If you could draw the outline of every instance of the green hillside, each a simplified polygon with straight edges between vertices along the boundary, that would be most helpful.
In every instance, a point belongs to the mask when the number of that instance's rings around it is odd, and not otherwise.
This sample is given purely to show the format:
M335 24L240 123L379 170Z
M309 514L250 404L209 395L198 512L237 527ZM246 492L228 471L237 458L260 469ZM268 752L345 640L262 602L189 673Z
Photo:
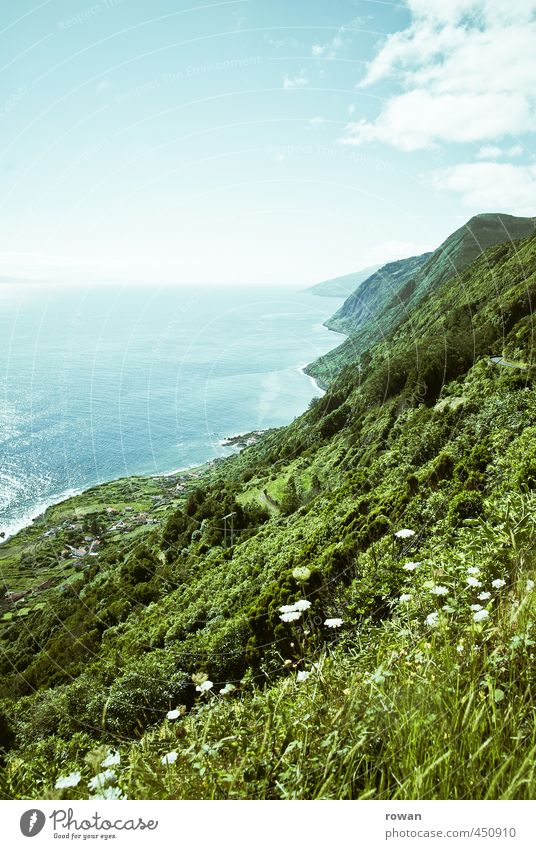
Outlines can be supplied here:
M24 597L4 604L0 733L6 752L0 783L3 798L242 798L293 799L534 798L536 787L535 615L536 429L532 306L536 298L536 236L493 246L464 270L413 299L392 332L343 369L325 395L289 426L269 433L237 456L177 481L133 479L93 490L51 510L41 521L0 548L7 591L22 588ZM75 534L102 539L97 556L82 555L61 582L41 589L40 575L59 574L67 544L81 545Z
M350 335L366 324L370 318L380 315L382 311L386 309L408 281L413 279L429 258L432 253L425 254L404 259L386 264L366 279L362 284L344 303L331 319L325 323L329 328Z
M387 335L404 320L426 295L450 279L455 280L474 260L491 246L526 237L535 232L536 219L518 217L502 214L482 214L474 217L447 238L433 254L393 263L383 268L360 286L358 291L349 298L326 324L331 329L347 333L350 338L307 367L306 371L326 386L345 364L356 360L362 353Z
M330 297L346 297L353 293L361 284L377 271L378 266L371 266L361 270L335 278L320 282L306 289L306 291L319 296Z

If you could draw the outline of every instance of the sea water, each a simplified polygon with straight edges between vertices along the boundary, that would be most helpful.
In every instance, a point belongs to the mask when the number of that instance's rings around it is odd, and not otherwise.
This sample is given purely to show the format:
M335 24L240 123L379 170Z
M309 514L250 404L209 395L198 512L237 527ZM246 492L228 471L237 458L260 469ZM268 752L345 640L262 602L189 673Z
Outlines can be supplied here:
M229 435L280 426L302 413L320 389L300 368L341 342L341 338L322 325L342 301L284 288L77 286L40 284L10 285L0 284L0 530L8 535L26 524L49 504L96 484L128 475L162 474L229 454L233 449L220 444Z

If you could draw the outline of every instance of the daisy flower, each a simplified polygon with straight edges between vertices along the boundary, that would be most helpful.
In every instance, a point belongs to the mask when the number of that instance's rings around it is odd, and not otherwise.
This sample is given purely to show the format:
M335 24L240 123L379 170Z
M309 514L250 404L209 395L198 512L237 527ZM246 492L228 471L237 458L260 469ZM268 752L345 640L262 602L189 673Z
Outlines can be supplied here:
M473 620L476 622L480 622L486 620L489 616L489 611L485 609L482 609L474 613Z
M471 587L477 588L481 586L481 582L477 579L474 577L468 577L466 581L467 585Z
M403 528L395 532L394 536L399 539L409 539L415 535L415 531L407 528Z
M68 788L76 786L80 782L81 778L81 773L78 771L74 771L66 776L62 776L58 778L55 784L55 788L58 789Z
M120 754L117 750L109 753L105 759L101 762L101 766L106 767L110 767L115 766L120 764Z
M299 620L301 616L301 612L293 610L292 611L284 612L279 617L282 621L287 623Z
M303 682L307 680L310 677L311 673L310 671L299 671L297 674L297 682Z

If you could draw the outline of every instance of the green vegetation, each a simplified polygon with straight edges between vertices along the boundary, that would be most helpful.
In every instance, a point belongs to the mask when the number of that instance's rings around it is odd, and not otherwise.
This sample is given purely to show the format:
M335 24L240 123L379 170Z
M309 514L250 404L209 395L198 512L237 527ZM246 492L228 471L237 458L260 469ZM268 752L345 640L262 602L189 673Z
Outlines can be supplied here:
M536 413L531 306L536 300L536 236L492 247L453 280L447 279L417 302L390 335L343 369L324 396L288 427L268 433L238 455L198 473L167 479L119 481L52 508L39 522L0 548L7 590L25 589L24 599L4 601L1 673L0 744L5 750L0 789L5 798L397 798L533 798L536 791L534 666L535 634ZM101 539L97 556L80 555L61 584L38 590L42 575L58 575L68 532ZM494 356L525 367L507 369Z
M369 349L383 339L388 339L393 330L408 318L425 297L448 281L457 279L460 285L462 272L486 250L494 245L507 244L535 233L535 219L499 214L482 214L474 217L447 238L435 252L387 264L361 284L326 324L331 329L347 333L350 337L338 347L317 360L306 371L327 386L347 364L355 363Z

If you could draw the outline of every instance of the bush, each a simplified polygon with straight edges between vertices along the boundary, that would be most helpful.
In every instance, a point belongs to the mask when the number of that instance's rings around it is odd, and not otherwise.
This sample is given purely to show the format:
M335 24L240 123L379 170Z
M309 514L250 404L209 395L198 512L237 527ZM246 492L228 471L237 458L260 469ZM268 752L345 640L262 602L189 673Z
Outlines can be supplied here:
M0 765L4 763L5 756L10 749L15 745L15 734L6 715L5 715L4 711L0 711Z
M174 667L174 663L169 654L161 650L157 650L135 661L134 667L127 671L112 684L104 710L104 721L105 729L122 736L133 736L142 732L146 726L161 721L166 711L180 703L187 704L193 702L193 686L187 675Z
M454 527L460 525L463 520L471 518L476 518L482 514L484 505L481 493L476 491L461 492L453 498L449 506L447 517L450 524Z

